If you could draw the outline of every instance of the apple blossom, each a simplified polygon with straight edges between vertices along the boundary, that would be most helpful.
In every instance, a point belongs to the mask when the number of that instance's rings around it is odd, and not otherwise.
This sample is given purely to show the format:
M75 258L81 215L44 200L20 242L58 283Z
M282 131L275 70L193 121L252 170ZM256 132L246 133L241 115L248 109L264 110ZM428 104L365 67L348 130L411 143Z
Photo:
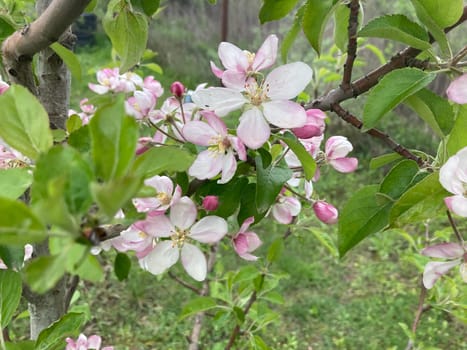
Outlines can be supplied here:
M452 81L446 91L448 99L456 103L461 104L466 104L467 102L467 73L464 73L463 75Z
M170 212L170 216L162 215L149 216L142 224L141 228L147 233L155 237L170 237L170 240L159 240L152 251L142 259L140 261L140 265L151 273L156 275L162 273L176 263L180 257L183 266L188 274L197 281L201 281L206 278L207 270L207 264L205 256L199 248L187 241L192 239L202 243L213 243L217 242L224 237L228 230L227 223L224 219L217 216L205 216L196 223L197 211L196 206L190 198L183 197L171 206Z
M202 207L207 211L213 211L217 209L219 205L219 200L218 196L210 195L209 195L205 197L204 198L202 202Z
M243 88L245 83L249 77L261 70L268 68L274 64L277 55L278 39L276 35L269 35L264 42L256 54L239 48L231 43L223 42L219 44L218 54L221 61L226 70L222 72L211 60L211 70L218 78L222 79L223 85L229 88Z
M319 136L323 134L325 128L325 124L326 114L318 109L310 109L306 111L307 119L306 124L299 128L295 128L291 130L298 138L303 139L310 139L308 138Z
M65 350L86 350L90 349L99 350L114 350L113 346L108 346L101 348L101 344L102 340L100 336L97 335L93 335L88 338L84 334L80 334L76 341L71 338L66 338L67 345Z
M164 143L167 137L167 136L158 130L157 130L152 138L150 137L141 137L138 139L136 151L136 155L139 155L150 149L152 146L156 146Z
M198 145L209 147L197 155L196 159L189 169L188 174L199 179L210 179L222 172L221 178L218 183L226 183L231 180L234 175L237 168L237 163L234 153L237 153L240 160L246 160L246 151L242 142L236 137L229 135L225 123L212 112L204 112L203 116L207 123L199 121L193 121L189 122L183 127L182 132L186 140Z
M338 220L338 210L332 205L324 201L316 201L313 205L313 209L316 216L319 220L326 224L335 224Z
M71 108L68 112L68 116L70 117L73 115L77 115L80 119L82 123L82 125L87 125L93 116L96 111L96 109L93 104L88 104L89 99L85 98L80 101L80 106L81 112L77 112Z
M173 96L179 99L182 98L182 97L185 92L185 88L184 86L181 82L177 81L176 81L171 84L170 90Z
M154 109L156 104L156 100L153 94L148 90L141 91L135 91L133 96L130 96L125 102L125 110L127 114L134 117L135 119L140 120L146 119L150 114L150 112Z
M165 211L178 200L180 199L182 191L179 185L174 186L172 180L166 176L161 176L157 175L153 177L145 180L144 184L155 189L156 193L154 197L136 198L133 199L133 203L138 212L149 212L158 211L163 212Z
M426 289L431 289L437 280L455 266L460 265L460 272L464 281L467 282L467 246L462 247L460 244L454 243L442 243L424 248L421 253L426 256L434 258L443 258L450 259L447 261L436 261L428 262L425 266L423 274L423 283Z
M258 257L251 254L250 253L257 249L262 243L261 241L255 232L247 231L249 227L254 221L254 217L248 217L243 223L240 228L238 233L233 237L232 242L235 250L239 256L245 260L254 261L258 259Z
M325 151L326 161L336 170L342 173L349 173L355 171L358 166L358 159L353 157L345 157L349 152L353 150L353 147L346 137L342 136L331 136L326 142L325 147Z
M161 85L160 81L155 80L153 76L148 76L144 78L142 88L143 86L143 90L146 90L152 93L152 94L156 99L162 96L164 92L164 90Z
M447 162L441 167L439 175L439 180L442 186L455 196L447 197L444 200L447 206L451 211L460 216L467 217L467 147L462 148L464 149L459 150L456 154L449 158Z
M224 116L230 112L240 108L245 107L240 119L240 123L237 129L237 134L244 144L253 149L259 148L269 139L270 133L269 123L281 128L299 128L306 124L306 113L303 107L297 103L289 100L299 94L311 80L312 74L311 68L303 62L295 62L278 67L268 74L264 81L260 85L251 77L243 88L230 88L212 87L197 91L192 95L192 99L199 107L214 111L219 116Z
M300 201L296 198L292 196L288 196L284 195L285 190L282 190L282 193L277 197L276 202L271 208L271 213L274 219L276 219L279 223L286 224L290 224L295 216L299 214L301 210L301 205Z

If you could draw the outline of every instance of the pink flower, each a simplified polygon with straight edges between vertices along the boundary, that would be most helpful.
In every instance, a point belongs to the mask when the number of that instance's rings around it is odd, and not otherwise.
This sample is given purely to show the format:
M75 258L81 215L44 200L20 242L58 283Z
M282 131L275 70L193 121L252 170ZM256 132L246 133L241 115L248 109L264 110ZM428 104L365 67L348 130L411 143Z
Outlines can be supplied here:
M467 282L467 254L466 247L456 243L442 243L423 249L422 254L433 258L440 258L451 259L447 261L434 261L426 263L423 275L423 283L426 289L431 289L437 280L455 266L460 265L460 272L464 281Z
M301 210L301 205L300 201L296 198L292 196L286 196L281 193L278 197L275 204L272 206L271 211L272 216L280 223L285 224L290 224L295 216L299 214Z
M170 90L173 96L174 95L176 98L181 99L185 92L185 88L183 84L181 82L177 81L176 81L171 84Z
M202 243L213 243L217 242L224 237L228 229L226 221L218 216L205 216L196 223L197 211L196 206L190 198L186 197L182 197L179 201L172 205L169 216L163 215L159 215L148 217L144 223L144 231L156 237L170 237L170 240L165 240L159 241L151 252L140 261L141 266L153 274L157 275L162 273L176 263L180 257L183 266L188 274L197 281L201 281L206 278L207 270L207 264L205 256L198 247L187 242L192 239Z
M4 93L9 88L9 84L8 84L4 81L3 80L1 76L0 77L0 95Z
M207 122L195 121L188 122L183 128L182 132L186 140L198 145L209 147L197 155L196 159L189 169L189 175L193 176L199 179L210 179L222 173L221 178L218 183L226 183L231 180L234 175L237 168L237 162L235 157L236 152L241 160L246 160L246 151L242 142L238 138L228 134L225 123L212 112L204 112L203 115Z
M147 90L151 92L156 99L162 96L164 91L159 81L155 80L153 76L146 76L148 77L144 78L143 85L143 90Z
M125 110L127 114L134 117L135 119L140 120L145 119L149 117L150 113L154 108L156 104L156 100L153 94L148 90L141 91L135 91L133 96L129 97L125 102Z
M353 150L352 144L348 141L346 137L342 136L332 136L326 141L325 148L325 153L327 162L336 170L342 173L349 173L355 171L358 166L358 159L353 157L345 157L349 152Z
M98 94L104 94L110 91L116 91L120 85L119 72L118 68L109 69L111 68L105 68L96 72L96 76L99 84L88 83L88 86L92 91Z
M453 81L450 84L446 92L449 100L459 104L466 104L467 102L467 73L464 73L464 74Z
M226 70L222 71L211 61L211 68L213 72L217 77L222 79L223 85L229 88L233 88L242 89L248 77L253 75L259 71L267 68L273 65L276 59L277 54L278 40L277 36L273 35L269 35L264 42L256 54L243 50L232 44L227 42L223 42L219 45L218 54L221 61Z
M448 161L440 168L439 180L442 186L448 191L455 195L450 197L446 197L444 201L449 209L456 214L463 217L467 217L467 148L465 147L448 159Z
M316 201L313 205L313 209L315 214L319 220L326 224L335 224L338 220L338 210L332 205L326 202L322 201Z
M65 350L86 350L90 349L101 350L114 350L113 346L109 346L101 348L101 341L102 343L101 337L97 335L93 335L88 338L83 334L80 334L76 341L70 338L66 338L67 345Z
M202 207L207 211L213 211L217 209L219 205L219 200L218 196L210 195L207 196L203 198Z
M325 124L326 114L318 109L310 109L306 111L307 117L306 124L300 128L295 128L291 130L298 138L303 139L310 139L308 138L319 136L323 134L325 128Z
M238 233L234 236L232 240L235 250L240 257L246 260L253 261L257 260L259 258L251 254L250 253L257 249L262 243L255 232L246 231L249 227L254 221L254 217L248 217L243 223Z
M221 88L213 87L197 91L192 96L193 101L200 107L212 110L219 116L225 116L230 112L245 106L244 111L240 118L240 123L237 129L237 135L249 148L256 149L261 147L268 139L270 135L269 123L281 128L295 128L302 127L306 122L306 112L301 105L289 100L299 94L311 80L312 74L311 68L302 62L296 62L278 67L271 72L260 85L252 77L248 80L245 86L241 88Z
M71 109L69 110L68 115L70 117L73 115L77 115L80 119L82 123L82 125L87 125L94 114L96 110L96 109L93 104L88 104L88 100L87 98L80 100L80 108L82 112L77 112Z
M180 186L176 185L175 189L172 181L169 177L157 175L153 177L145 180L144 184L155 189L156 193L155 197L135 198L134 197L133 202L138 212L147 212L158 211L163 212L165 211L178 200L180 199L182 191Z

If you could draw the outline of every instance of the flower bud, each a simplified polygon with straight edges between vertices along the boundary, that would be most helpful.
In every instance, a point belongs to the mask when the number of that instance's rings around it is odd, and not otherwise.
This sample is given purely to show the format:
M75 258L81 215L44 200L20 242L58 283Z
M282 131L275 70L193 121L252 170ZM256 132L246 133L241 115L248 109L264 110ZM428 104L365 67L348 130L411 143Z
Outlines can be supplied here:
M311 109L306 111L307 117L306 123L303 127L297 128L293 128L292 131L298 138L303 139L307 139L313 137L322 135L324 131L325 127L325 123L324 121L326 117L325 113L318 109Z
M326 202L322 201L318 201L313 204L313 209L318 219L324 223L329 224L333 224L337 222L338 218L338 210L332 205Z
M211 195L207 195L203 200L202 204L203 208L207 211L213 211L217 209L219 205L219 201L218 196Z
M170 89L171 93L177 98L180 99L183 95L185 91L185 87L184 86L181 82L177 81L176 81L171 85Z

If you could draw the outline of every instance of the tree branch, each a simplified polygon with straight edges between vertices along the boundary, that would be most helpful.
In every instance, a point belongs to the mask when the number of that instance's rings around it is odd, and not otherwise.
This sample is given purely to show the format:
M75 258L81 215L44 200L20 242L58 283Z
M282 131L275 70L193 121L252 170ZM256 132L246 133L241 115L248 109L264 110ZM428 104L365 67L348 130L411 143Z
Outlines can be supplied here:
M402 156L407 159L414 160L420 167L424 167L427 165L423 159L417 156L411 152L406 148L395 141L388 135L377 129L372 128L366 131L366 133L379 139L383 141L387 145L394 151ZM348 123L352 125L358 129L362 129L363 123L359 119L341 107L338 103L331 104L331 110L335 112L342 119Z
M305 106L306 109L316 108L324 111L331 110L332 105L362 94L377 84L384 75L396 69L415 66L419 62L413 59L422 51L414 48L409 47L401 51L391 58L389 62L376 69L352 83L352 89L345 90L341 87L332 90L324 96L317 99ZM456 24L445 29L446 34L447 33L467 20L467 6L465 6L463 14Z
M343 77L341 85L342 90L346 91L351 89L351 79L353 67L354 62L356 58L357 48L357 38L358 22L359 8L360 10L359 0L353 0L349 3L350 13L349 18L348 33L348 37L347 56L346 61L344 65Z
M36 90L32 70L31 64L33 56L47 47L54 42L58 41L60 37L73 22L84 10L91 0L54 0L36 20L21 30L14 33L3 42L2 49L3 62L11 82L26 86L30 91L36 94Z

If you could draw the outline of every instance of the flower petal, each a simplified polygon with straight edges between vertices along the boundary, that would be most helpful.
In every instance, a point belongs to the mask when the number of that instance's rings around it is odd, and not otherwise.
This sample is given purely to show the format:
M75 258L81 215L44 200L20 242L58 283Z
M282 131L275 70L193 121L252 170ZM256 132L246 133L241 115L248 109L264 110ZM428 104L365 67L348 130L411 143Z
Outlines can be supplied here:
M206 216L199 221L191 228L190 233L190 237L200 242L205 243L213 243L217 242L221 239L227 234L228 230L227 222L223 218L216 216Z
M217 87L211 87L206 89L202 89L194 92L191 96L192 100L198 107L213 110L217 115L221 117L226 115L230 112L241 108L247 101L238 89L233 89Z
M218 54L221 61L224 67L228 69L240 71L245 71L248 67L248 59L244 51L232 44L227 42L220 42L218 49Z
M264 116L270 123L276 126L283 128L293 128L302 127L306 122L306 112L304 108L300 105L292 101L282 100L272 101L266 102L262 104Z
M467 217L467 198L461 195L458 195L454 196L448 197L444 199L445 203L450 210L456 214L463 217Z
M223 157L222 170L222 174L221 179L217 181L220 184L224 184L230 181L235 174L237 167L237 163L234 155L232 151L230 151Z
M222 83L225 87L230 88L232 88L238 90L242 90L245 88L245 84L247 77L246 73L242 71L227 70L223 73L222 78Z
M352 172L356 170L358 166L358 159L353 157L343 157L345 158L341 158L330 160L329 163L334 169L342 173L348 173Z
M458 175L458 171L460 167L461 159L457 154L449 158L447 162L441 167L439 175L439 180L441 184L445 189L453 194L462 195L464 191L463 182Z
M137 229L153 237L169 237L172 233L174 231L174 227L171 221L164 215L158 214L160 215L148 216L145 221L140 221L136 222L133 226Z
M209 146L213 142L212 140L218 138L218 133L211 126L204 122L198 121L190 121L185 124L182 130L182 134L183 134L186 140L197 145L205 146Z
M216 66L214 62L210 61L210 64L211 70L216 77L220 79L222 76L224 72L224 71Z
M302 92L311 80L313 72L309 66L302 62L296 62L281 66L276 68L266 77L264 85L268 88L268 97L274 100L277 99L283 99L288 100L297 96L301 92Z
M216 152L213 152L209 150L205 150L199 154L191 166L188 171L189 175L201 180L212 178L221 172L223 163L223 156Z
M271 211L274 218L275 219L280 223L285 224L289 224L293 221L293 217L288 207L282 203L279 203L272 206L272 211Z
M269 126L260 110L257 108L252 108L243 113L240 119L240 123L237 129L237 135L243 142L246 146L252 149L257 149L261 147L269 138L270 134L270 130Z
M161 274L176 263L179 257L179 248L173 246L172 241L160 241L150 253L140 260L140 264L142 267L144 269L155 275Z
M257 71L271 67L275 62L277 55L278 43L278 39L276 35L269 35L264 42L255 55L255 57L252 65L253 71Z
M197 210L195 205L193 201L188 197L184 196L178 201L172 205L170 212L170 219L173 225L179 228L184 230L190 228L196 220L197 214Z
M464 251L460 244L454 243L443 243L435 245L424 248L421 252L423 255L435 258L458 258L463 257Z
M198 281L202 281L206 278L207 272L207 264L206 259L204 255L199 248L186 242L182 248L181 257L181 261L187 273L193 278Z
M443 275L445 274L451 269L461 263L460 259L452 261L444 262L428 262L425 267L423 274L423 283L426 289L430 289L434 286L435 282Z
M451 82L446 92L449 100L459 104L466 104L467 102L467 73L463 74L463 75Z

